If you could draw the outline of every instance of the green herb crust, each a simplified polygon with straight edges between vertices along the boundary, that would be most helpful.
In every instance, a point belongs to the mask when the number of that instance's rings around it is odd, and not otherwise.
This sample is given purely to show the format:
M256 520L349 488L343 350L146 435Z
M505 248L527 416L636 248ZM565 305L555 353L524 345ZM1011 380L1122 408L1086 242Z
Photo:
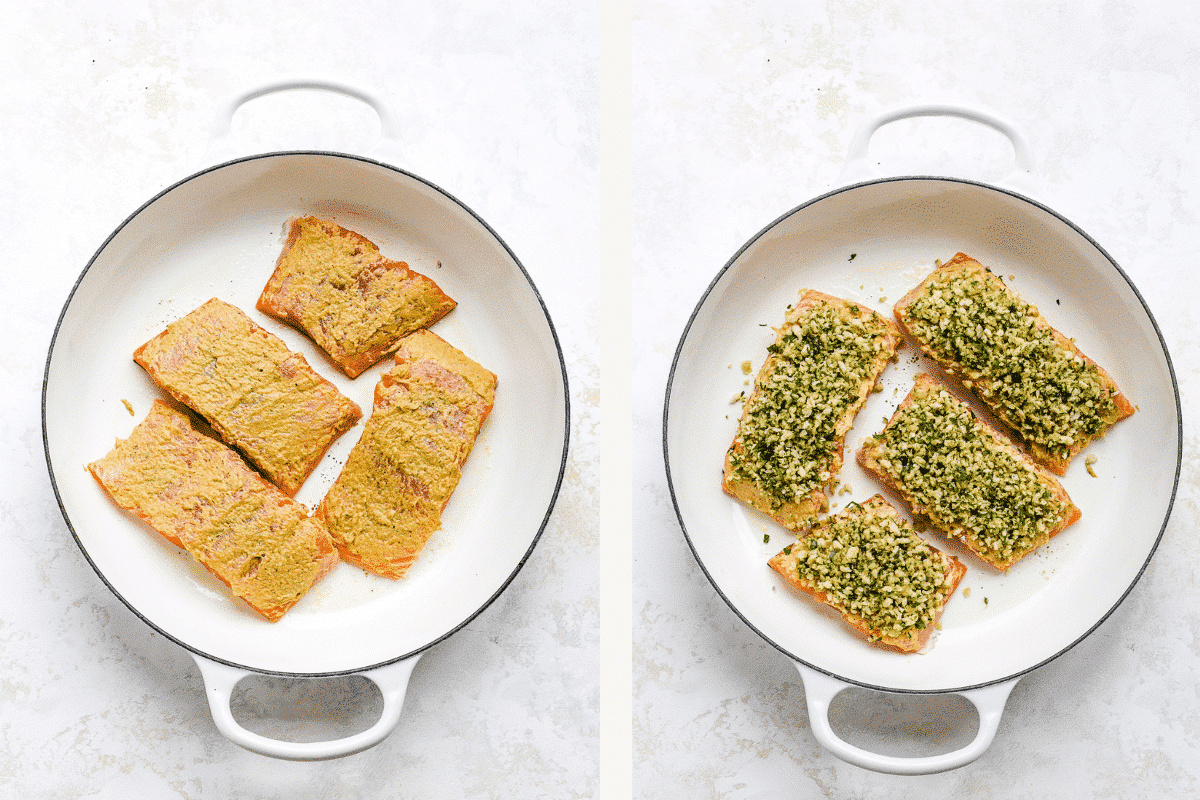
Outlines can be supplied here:
M809 290L789 313L768 351L770 355L755 379L754 389L745 404L735 439L727 452L723 485L727 492L769 514L794 531L804 526L825 504L824 488L840 470L845 434L885 366L893 359L901 337L895 324L863 306Z
M920 374L913 389L881 433L867 439L858 455L858 463L909 501L914 512L947 535L961 540L981 559L1004 570L1079 518L1079 512L1059 483L977 419L970 409L928 375Z
M921 649L966 570L958 561L928 544L878 494L863 504L852 504L822 522L771 560L770 565L794 586L842 612L844 618L870 641L909 652Z
M1134 410L1109 375L1044 320L1036 309L1007 288L1001 279L980 263L960 253L939 268L894 308L903 327L914 337L924 352L957 377L1009 428L1027 444L1036 459L1062 475L1074 454Z

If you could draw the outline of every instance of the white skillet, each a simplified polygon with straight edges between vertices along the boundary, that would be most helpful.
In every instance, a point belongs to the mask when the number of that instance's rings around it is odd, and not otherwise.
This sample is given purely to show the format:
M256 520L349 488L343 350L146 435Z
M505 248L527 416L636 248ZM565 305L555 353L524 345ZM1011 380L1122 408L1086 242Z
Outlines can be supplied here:
M1061 654L1094 630L1130 592L1156 549L1172 505L1181 464L1182 432L1176 383L1167 351L1149 310L1125 273L1093 239L1053 210L1009 188L944 177L872 178L866 159L868 141L879 127L905 117L953 115L991 126L1013 141L1017 169L1005 184L1027 187L1032 163L1026 141L1010 123L987 112L955 105L924 105L884 111L863 124L852 144L840 188L789 211L750 240L719 272L694 310L679 343L669 378L664 413L664 450L672 499L691 550L719 594L751 628L794 661L804 681L811 726L820 743L844 760L878 771L909 774L936 772L964 765L983 753L995 735L1006 698L1019 678ZM962 250L1009 278L1010 285L1111 373L1139 410L1086 452L1097 457L1092 478L1080 457L1061 481L1083 513L1082 520L1004 575L988 568L958 546L938 537L934 544L955 553L969 568L962 587L948 605L941 630L928 652L909 656L873 647L850 634L838 615L791 590L765 563L795 537L772 521L722 493L719 472L741 410L731 402L761 365L786 308L804 287L856 299L884 313L935 266ZM979 731L971 743L951 753L923 758L886 757L851 745L835 734L828 721L829 702L850 684L899 693L958 693L979 709ZM898 363L885 372L884 391L871 397L848 437L842 481L853 492L833 497L833 510L881 490L853 461L862 438L876 432L910 388L914 372L933 369L909 342ZM752 361L751 376L743 375L740 364Z
M51 479L68 526L97 574L124 603L154 629L192 653L204 676L215 721L224 735L250 750L287 759L323 759L355 752L380 742L398 722L407 683L420 654L469 622L505 589L531 552L549 518L562 478L568 446L569 406L565 366L551 320L531 279L513 253L483 220L439 187L382 161L336 152L284 152L226 161L178 182L147 202L118 227L86 266L63 308L48 355L43 392L43 433ZM259 618L183 552L113 505L84 468L132 431L161 393L130 358L134 348L212 296L235 304L282 338L369 414L374 385L386 362L351 381L340 374L304 336L254 310L254 302L274 267L285 219L307 213L329 216L377 243L384 254L434 278L459 306L433 330L499 376L497 399L436 535L406 579L392 582L341 563L277 624ZM271 739L243 729L232 717L229 701L235 683L252 672L301 677L361 674L378 684L384 699L382 716L368 731L332 742L295 743ZM367 101L381 117L384 148L394 148L394 123L383 102L369 91L327 80L276 81L232 98L217 115L212 152L220 152L234 111L251 98L286 89L315 87ZM296 498L312 509L320 501L361 431L361 424L338 440Z

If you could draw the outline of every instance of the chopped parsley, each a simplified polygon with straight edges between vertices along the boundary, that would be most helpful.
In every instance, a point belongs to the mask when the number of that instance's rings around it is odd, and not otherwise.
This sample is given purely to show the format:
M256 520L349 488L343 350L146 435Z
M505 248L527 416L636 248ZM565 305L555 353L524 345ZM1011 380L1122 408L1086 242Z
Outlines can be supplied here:
M790 316L776 342L769 347L769 359L744 407L743 416L730 453L729 464L734 478L751 482L772 498L773 508L804 499L831 479L839 438L839 425L862 401L865 386L892 355L887 326L871 312L849 316L824 302Z
M1045 542L1050 531L1060 524L1069 509L1031 467L1011 453L975 418L969 408L927 379L918 381L912 395L913 403L902 407L887 427L864 445L883 473L941 528L958 537L987 560L1008 564Z
M794 546L797 575L801 582L826 595L828 602L843 611L861 618L872 631L871 639L902 637L907 632L924 629L932 623L944 603L948 589L949 577L945 561L901 519L889 505L851 504L843 512L829 518Z
M1097 367L1057 340L1036 309L1008 290L1000 279L984 267L967 273L956 272L936 276L905 311L906 326L937 361L956 364L964 381L1005 422L1029 442L1040 447L1057 459L1069 458L1073 446L1095 437L1120 416L1111 389Z

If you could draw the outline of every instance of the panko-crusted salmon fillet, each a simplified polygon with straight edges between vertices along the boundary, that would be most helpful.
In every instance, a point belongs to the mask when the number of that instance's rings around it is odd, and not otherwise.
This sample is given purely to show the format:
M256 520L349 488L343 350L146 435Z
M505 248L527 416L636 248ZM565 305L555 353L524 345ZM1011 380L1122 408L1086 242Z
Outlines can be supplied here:
M262 328L237 308L215 298L168 326L163 332L136 350L133 357L162 389L203 417L218 435L289 496L294 496L335 439L361 419L361 409L311 368L302 354L291 351L280 338Z
M966 567L953 556L945 554L921 538L879 494L860 504L851 504L803 533L802 537L769 560L769 565L795 588L841 612L845 621L870 643L904 652L917 652L927 644L948 601L966 573Z
M926 373L917 374L913 387L881 432L867 439L857 454L858 463L882 483L896 491L910 506L913 514L946 536L962 541L977 557L1003 572L1080 518L1081 512L1055 477L974 415L969 407Z
M895 359L902 335L895 323L863 305L808 289L788 312L745 404L734 440L726 453L722 486L727 493L759 510L793 531L808 527L827 505L826 487L837 475L842 465L845 436L888 363Z
M326 528L309 516L306 509L263 478L228 447L199 431L187 414L157 399L147 417L105 457L88 465L88 469L117 505L135 515L171 542L185 550L257 612L272 622L278 621L339 559Z
M377 246L361 235L327 220L310 216L291 220L288 234L274 271L258 299L257 309L294 326L309 336L347 376L353 378L394 351L402 338L410 332L427 327L451 311L456 305L431 278L410 269L405 262L391 260L382 255Z
M1073 341L1049 325L1037 308L1019 298L988 268L961 252L940 266L893 307L900 324L938 365L961 381L1028 449L1033 458L1056 474L1064 475L1073 457L1118 422L1136 411L1106 371L1082 353Z
M403 578L433 533L441 527L441 514L461 478L461 470L494 403L496 376L430 331L417 331L403 340L395 356L395 366L382 376L375 389L372 412L340 475L314 514L329 528L343 560L389 578Z

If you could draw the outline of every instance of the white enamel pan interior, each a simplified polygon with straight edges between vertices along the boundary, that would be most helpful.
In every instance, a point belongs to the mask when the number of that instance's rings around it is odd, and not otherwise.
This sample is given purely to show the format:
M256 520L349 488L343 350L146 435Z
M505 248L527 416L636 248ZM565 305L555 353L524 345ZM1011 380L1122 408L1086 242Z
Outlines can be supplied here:
M192 177L164 191L129 218L100 249L75 286L57 327L46 371L44 423L51 473L67 520L86 555L111 588L152 626L189 649L248 669L285 674L338 674L389 662L426 648L476 615L515 574L542 529L559 484L567 438L566 378L550 321L529 278L510 252L482 221L439 189L397 169L359 158L328 153L282 153L237 160ZM498 375L497 398L439 530L406 579L393 582L341 564L277 624L268 624L229 594L189 557L116 508L84 468L130 432L162 394L130 357L135 348L212 296L234 304L284 340L369 414L374 386L387 361L352 381L339 373L305 336L253 308L280 251L285 219L307 213L327 216L375 241L384 254L434 278L459 305L432 330ZM313 509L331 483L362 428L361 423L337 442L296 498Z
M389 165L356 156L322 151L263 154L221 164L172 185L132 214L104 243L84 270L64 307L48 354L43 397L44 438L50 473L65 519L89 562L116 595L155 630L194 653L210 685L227 693L243 670L294 676L320 676L397 670L400 698L415 656L472 620L510 583L539 539L559 490L568 447L569 413L566 371L552 322L529 275L497 234L468 208L437 186ZM231 302L278 336L369 414L374 386L391 359L350 381L302 334L256 311L255 302L279 255L285 221L300 213L327 216L371 239L384 254L434 278L459 305L432 330L498 375L497 398L437 532L405 579L392 581L341 563L279 622L269 624L230 594L193 559L113 504L84 468L126 437L162 394L130 357L135 348L212 296ZM362 430L361 423L338 440L296 497L311 509L320 501ZM325 757L336 753L296 751L283 757ZM229 709L213 702L220 726ZM384 713L400 713L397 701Z
M664 415L664 446L669 482L678 516L694 555L719 594L750 627L796 662L805 680L814 732L841 757L870 768L897 772L929 772L958 766L983 752L1014 680L1067 650L1101 623L1131 590L1157 546L1171 508L1180 467L1182 435L1176 384L1165 347L1150 312L1126 275L1090 237L1050 209L1016 193L969 181L931 177L908 177L864 182L831 192L789 212L756 235L721 270L697 305L679 344L669 380ZM1091 477L1081 456L1061 481L1083 513L1080 521L1004 574L991 569L954 543L930 533L935 545L956 554L969 571L946 611L931 648L920 654L902 654L871 646L851 633L838 614L791 589L766 565L768 559L796 538L784 528L721 492L722 459L733 437L742 406L731 402L758 370L788 305L803 287L851 298L890 316L892 305L936 266L961 250L989 266L1110 372L1138 410L1086 451L1096 457ZM980 707L982 739L954 758L917 763L868 757L833 739L824 715L829 699L848 683L891 692L952 692L964 694ZM897 363L885 371L883 391L870 397L848 438L841 484L851 491L833 494L832 511L882 490L854 461L862 439L878 431L911 386L914 373L935 369L907 342ZM747 360L753 365L749 376L739 366Z

